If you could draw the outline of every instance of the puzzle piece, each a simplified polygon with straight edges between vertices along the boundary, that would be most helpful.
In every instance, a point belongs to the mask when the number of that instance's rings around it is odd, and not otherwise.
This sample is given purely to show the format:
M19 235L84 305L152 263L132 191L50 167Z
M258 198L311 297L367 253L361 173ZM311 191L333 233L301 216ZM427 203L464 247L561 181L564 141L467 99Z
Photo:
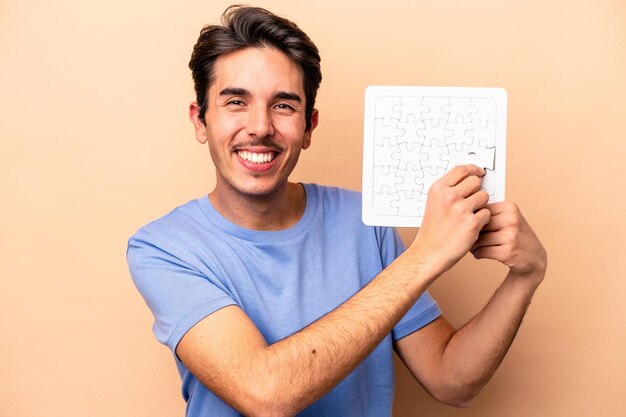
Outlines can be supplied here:
M401 147L390 143L388 138L384 138L382 145L374 145L374 167L382 167L386 170L393 166L398 167L399 161L393 155L398 155L401 151Z
M442 140L441 143L437 139L433 139L430 146L423 145L420 150L422 154L426 155L426 158L421 161L421 165L425 172L429 172L428 176L435 175L440 168L445 169L448 167L448 161L444 158L449 152L449 148Z
M467 134L473 132L473 126L472 122L464 122L463 116L457 115L455 122L447 121L446 128L453 133L445 138L445 143L448 145L454 145L453 150L457 152L462 151L464 144L470 144L474 141L474 137Z
M394 111L399 111L402 115L400 119L402 121L407 121L412 115L415 121L422 121L422 113L428 111L428 106L422 105L422 97L400 97L401 104L394 107Z
M398 215L403 216L418 217L423 216L423 212L424 204L419 200L420 193L412 193L410 196L407 192L403 191L398 193L399 199L391 202L392 207L397 208L398 212L397 211Z
M493 171L495 167L495 160L496 148L491 147L491 148L482 146L474 142L473 144L469 145L465 148L470 159L467 163L471 163L480 167Z
M478 105L472 103L472 97L449 97L449 106L443 106L441 110L449 112L449 121L454 121L459 122L457 119L461 116L461 123L469 123L472 121L471 117L479 111Z
M375 119L374 140L375 145L383 145L384 139L389 139L389 144L395 145L398 143L397 136L403 136L406 132L402 129L398 127L399 119Z
M422 135L424 137L423 144L427 146L431 146L432 141L435 140L440 143L444 143L446 136L451 136L454 132L446 127L446 123L441 121L437 122L431 119L424 121L424 130L418 130L418 134Z
M428 175L424 174L422 181L421 181L423 186L420 197L420 201L425 204L427 200L427 194L433 183L446 173L446 169L440 167L436 169L435 174L432 174L432 169L427 170Z
M406 165L410 164L414 166L418 165L420 161L427 158L427 155L422 153L421 149L423 145L416 144L412 145L404 143L399 145L399 151L391 155L394 160L398 161L398 165L399 169L406 171L409 169Z
M496 104L495 100L491 98L471 98L471 106L476 106L478 110L475 114L470 115L470 120L475 121L480 120L482 125L486 124L486 121L496 121L496 115L497 111Z
M415 115L412 114L408 116L406 121L398 120L398 128L404 132L403 136L398 136L397 139L398 144L405 143L413 145L418 144L422 144L424 141L424 137L418 132L424 130L425 128L424 122L420 120L419 121L415 119Z
M401 112L395 109L396 106L401 106L402 103L400 97L396 96L381 96L376 99L375 110L375 119L384 119L387 123L391 119L395 119L399 120L401 116Z
M474 120L472 123L472 131L467 134L474 139L473 142L486 147L494 147L496 144L496 126L494 121L488 120L478 121L480 120Z
M494 170L495 160L495 148L489 148L478 145L475 142L468 145L464 145L462 152L450 152L441 156L443 160L448 161L448 170L453 168L454 166L466 164L473 164L489 170Z
M448 98L444 97L423 97L422 104L428 107L428 111L422 112L422 118L425 120L433 120L433 123L437 125L442 121L448 121L450 114L443 109L445 108L449 108L450 104Z
M397 174L398 168L393 166L384 167L382 166L375 166L374 169L373 188L374 192L381 193L384 186L391 192L397 192L397 184L402 184L402 175Z
M419 163L415 164L412 162L406 162L407 170L398 169L395 173L402 179L402 182L398 183L395 188L398 192L405 192L407 196L412 198L414 193L420 193L423 187L422 180L424 176L423 170L419 167Z
M494 192L495 188L496 176L494 170L486 170L486 174L483 178L482 186L481 188L486 191L489 195L489 203L494 202L495 198L495 194Z
M374 192L372 195L372 208L374 213L379 215L388 216L394 216L398 214L398 208L393 206L394 202L399 201L399 197L397 192L391 192L387 187L383 187L381 193Z

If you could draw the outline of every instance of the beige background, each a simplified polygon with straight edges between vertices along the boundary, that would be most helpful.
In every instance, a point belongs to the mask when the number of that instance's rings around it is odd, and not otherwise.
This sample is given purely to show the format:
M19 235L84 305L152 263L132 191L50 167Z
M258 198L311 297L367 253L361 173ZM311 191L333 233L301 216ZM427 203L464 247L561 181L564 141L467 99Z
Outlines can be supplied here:
M217 22L226 1L0 0L0 187L2 194L0 225L0 416L183 416L180 382L169 352L152 338L152 317L131 282L124 259L126 240L139 226L210 190L214 176L207 149L196 144L185 110L194 96L187 61L201 25ZM368 84L478 86L500 86L509 91L508 169L507 196L519 204L547 247L550 258L549 274L536 297L514 345L492 381L469 409L457 410L437 404L402 370L398 371L395 416L626 416L626 323L624 267L626 195L624 170L626 106L626 3L622 0L536 1L376 1L344 2L320 0L311 3L269 1L258 3L295 20L314 39L322 53L324 78L317 105L322 115L312 148L306 151L292 179L360 189L363 93ZM450 320L458 326L471 317L489 297L505 272L498 265L466 259L431 288ZM410 240L416 231L402 230L404 239Z

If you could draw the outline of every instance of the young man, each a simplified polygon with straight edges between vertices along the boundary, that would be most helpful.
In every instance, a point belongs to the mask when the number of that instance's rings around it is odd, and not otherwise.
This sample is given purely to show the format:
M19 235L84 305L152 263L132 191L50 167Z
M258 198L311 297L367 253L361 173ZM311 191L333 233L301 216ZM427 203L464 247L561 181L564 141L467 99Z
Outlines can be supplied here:
M129 241L128 259L133 279L155 315L155 336L172 349L182 380L188 416L288 416L391 416L393 394L392 348L396 350L416 378L437 399L456 406L466 406L493 374L511 343L534 292L545 275L546 252L516 206L507 202L487 205L488 195L480 189L484 169L469 165L454 168L431 187L422 228L405 252L394 229L363 226L360 220L360 194L311 184L298 184L287 181L302 150L308 147L319 117L313 103L321 78L317 47L292 23L260 8L232 7L224 13L222 25L204 27L190 61L198 97L188 110L199 142L208 145L216 170L217 185L209 195L187 203L138 231ZM484 309L460 330L453 329L425 289L469 251L477 258L496 259L511 269L502 284Z

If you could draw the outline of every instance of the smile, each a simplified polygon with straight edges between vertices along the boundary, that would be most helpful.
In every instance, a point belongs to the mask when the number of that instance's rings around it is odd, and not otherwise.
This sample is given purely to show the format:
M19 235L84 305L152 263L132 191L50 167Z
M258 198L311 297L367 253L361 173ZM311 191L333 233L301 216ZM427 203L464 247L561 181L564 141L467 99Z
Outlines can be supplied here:
M272 161L275 157L275 152L257 153L246 151L238 151L237 153L239 157L249 162L260 164L265 163Z

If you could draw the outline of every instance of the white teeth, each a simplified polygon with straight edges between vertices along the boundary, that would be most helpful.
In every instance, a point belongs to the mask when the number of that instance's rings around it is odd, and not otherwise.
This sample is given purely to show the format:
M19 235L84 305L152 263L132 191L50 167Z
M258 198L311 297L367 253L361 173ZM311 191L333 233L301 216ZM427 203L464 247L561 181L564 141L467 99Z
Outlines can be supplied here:
M245 151L238 151L238 156L248 161L255 163L264 163L269 162L274 159L274 152L264 153L256 153Z

